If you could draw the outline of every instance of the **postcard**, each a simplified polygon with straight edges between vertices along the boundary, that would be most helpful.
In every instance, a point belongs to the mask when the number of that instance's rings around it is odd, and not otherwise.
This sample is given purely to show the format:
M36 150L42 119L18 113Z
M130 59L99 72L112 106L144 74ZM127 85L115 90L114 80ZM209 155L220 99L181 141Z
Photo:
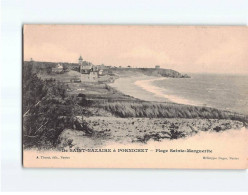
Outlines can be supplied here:
M22 96L22 132L23 166L27 168L154 168L179 169L248 169L248 26L193 26L139 25L23 25Z

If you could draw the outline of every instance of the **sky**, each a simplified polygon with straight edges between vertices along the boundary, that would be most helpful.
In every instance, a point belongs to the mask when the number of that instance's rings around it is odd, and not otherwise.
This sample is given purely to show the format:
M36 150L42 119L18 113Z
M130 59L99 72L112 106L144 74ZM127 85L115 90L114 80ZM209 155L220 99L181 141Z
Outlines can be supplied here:
M78 62L79 55L82 55L83 59L97 65L102 64L116 66L151 67L158 65L162 68L168 68L187 73L189 72L196 73L215 73L248 74L248 27L242 26L168 26L120 25L25 25L23 29L24 37L24 60L30 60L31 57L36 61L59 62Z

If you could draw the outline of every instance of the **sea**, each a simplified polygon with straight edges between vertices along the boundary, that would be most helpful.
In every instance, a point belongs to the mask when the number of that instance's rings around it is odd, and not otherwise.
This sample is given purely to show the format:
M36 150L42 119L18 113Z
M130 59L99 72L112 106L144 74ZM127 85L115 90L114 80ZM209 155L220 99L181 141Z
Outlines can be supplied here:
M134 82L135 85L149 92L154 94L154 100L162 101L164 99L173 102L183 104L212 107L220 109L232 111L248 115L248 75L207 74L189 74L192 78L155 78L142 80L138 80Z

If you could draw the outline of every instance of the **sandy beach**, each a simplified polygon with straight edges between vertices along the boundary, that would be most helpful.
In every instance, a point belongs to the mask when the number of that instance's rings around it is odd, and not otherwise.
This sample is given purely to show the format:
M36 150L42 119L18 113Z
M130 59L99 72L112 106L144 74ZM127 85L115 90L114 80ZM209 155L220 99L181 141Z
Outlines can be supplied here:
M169 78L162 77L142 76L135 77L131 76L133 77L122 77L118 79L113 83L109 84L109 85L117 90L121 91L123 93L134 97L143 100L147 101L168 102L172 102L180 104L184 104L188 105L199 106L204 105L199 102L188 100L174 95L170 95L166 93L166 90L161 88L154 85L153 84L154 81L165 80Z
M147 91L149 90L145 90L141 87L136 84L137 81L148 81L158 79L158 77L147 76L143 75L143 76L134 77L136 76L127 77L122 77L114 81L114 83L107 84L109 85L115 89L127 95L129 95L136 98L147 101L155 101L162 102L169 101L162 97L157 96L152 92Z
M173 118L169 119L163 118L128 118L106 117L88 117L83 119L87 121L91 129L93 129L95 133L92 137L87 136L84 131L77 131L68 129L64 130L60 137L60 143L59 147L67 147L68 145L72 147L91 147L93 148L97 146L101 147L107 145L111 142L123 144L127 144L136 143L145 144L150 141L174 140L180 138L180 139L193 136L201 132L206 132L210 133L223 132L227 130L239 130L244 127L242 123L238 121L226 120L204 119L181 119ZM239 131L234 131L238 134L239 134ZM71 140L71 143L68 141Z
M213 134L232 130L236 130L232 133L239 135L241 129L245 129L245 124L239 120L233 120L231 113L222 112L212 108L207 108L195 107L200 102L192 102L178 96L171 95L167 90L157 86L153 82L163 81L174 82L178 81L177 78L173 78L154 76L149 76L142 74L136 74L128 72L124 72L116 74L115 82L109 83L68 83L70 88L69 93L72 95L79 95L84 94L89 104L84 104L83 116L80 111L77 117L77 121L81 124L86 123L92 133L90 134L84 131L78 126L66 128L62 131L58 138L57 145L57 149L67 147L71 148L86 147L92 148L97 147L101 148L107 146L112 143L116 143L126 145L133 145L138 144L145 145L151 142L161 142L166 143L172 140L187 140L187 138L194 137L198 134L203 137L206 135L201 133L209 133L209 137ZM56 75L56 78L73 77L79 73L71 71L63 75ZM78 104L84 103L85 100L78 98ZM230 141L233 135L230 134Z

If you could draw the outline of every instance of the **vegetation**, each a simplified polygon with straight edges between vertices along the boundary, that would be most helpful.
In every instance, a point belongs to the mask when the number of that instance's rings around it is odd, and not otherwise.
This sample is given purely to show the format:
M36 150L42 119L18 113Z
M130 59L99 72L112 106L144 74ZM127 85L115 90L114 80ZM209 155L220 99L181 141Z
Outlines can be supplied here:
M100 116L113 116L127 118L131 117L148 118L183 118L222 119L228 119L242 121L246 126L248 121L247 116L235 113L207 107L201 107L168 103L149 102L140 100L124 94L116 90L109 86L104 82L100 83L69 83L70 79L76 77L79 73L75 71L71 71L60 75L50 75L52 68L56 66L56 63L44 62L25 62L23 66L23 141L24 147L50 148L55 147L58 143L58 138L63 130L67 128L70 129L82 130L88 135L92 135L93 132L85 121L78 118L78 116L94 116L97 114ZM135 74L139 72L148 75L155 75L175 77L184 77L176 71L169 70L141 69L120 69L110 68L111 74L117 74L121 76L126 73ZM175 127L171 128L171 139L182 137L183 134L178 133ZM64 62L63 66L65 70L69 68ZM222 130L217 128L216 131ZM159 137L157 134L154 138ZM149 139L146 136L145 140Z
M107 74L110 76L120 75L129 73L127 74L131 75L138 74L143 74L149 76L159 76L177 78L186 78L190 77L188 75L184 75L174 70L168 69L158 68L160 69L152 68L124 68L110 67L106 67L106 69L104 69L103 74ZM52 68L56 67L58 63L52 62L48 62L30 61L25 61L25 64L32 64L33 66L33 71L37 73L38 74L51 74L52 72ZM60 63L63 67L64 71L71 69L77 71L79 71L79 67L77 63L70 63L62 62Z
M185 74L184 75L174 70L168 69L158 68L160 69L152 68L112 68L108 71L110 72L110 70L113 74L115 73L119 75L126 74L128 73L130 75L141 74L149 76L160 76L164 77L179 78L189 78L189 76Z
M25 66L33 67L32 68L32 72L39 74L46 74L50 75L52 72L52 68L55 68L58 64L58 63L52 62L46 62L30 61L26 61L24 62ZM60 64L63 66L63 70L65 71L69 71L69 67L74 67L71 69L75 69L76 71L80 70L78 69L78 65L74 63L59 63Z
M45 80L41 80L34 72L33 74L32 65L28 64L23 66L23 114L23 143L25 147L45 147L49 148L56 145L57 139L60 134L65 128L69 128L86 131L86 133L91 133L90 129L88 128L86 123L80 123L76 117L82 113L81 107L77 104L77 100L75 96L69 96L67 93L67 86L64 84L53 79ZM81 97L81 105L83 101Z
M242 122L246 122L248 121L246 116L239 114L220 110L208 107L201 107L184 105L169 103L146 102L122 101L124 102L118 101L110 102L102 104L101 103L101 107L115 115L121 117L137 117L160 118L196 118L219 119L225 119L238 120Z

